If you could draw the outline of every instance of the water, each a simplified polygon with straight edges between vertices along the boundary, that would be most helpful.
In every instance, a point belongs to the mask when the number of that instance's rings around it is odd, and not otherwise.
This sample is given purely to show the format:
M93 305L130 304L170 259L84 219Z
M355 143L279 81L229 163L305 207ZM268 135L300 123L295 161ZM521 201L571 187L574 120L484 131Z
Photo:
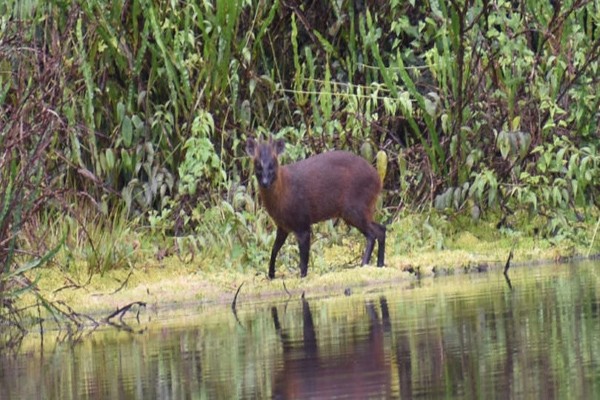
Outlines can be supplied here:
M413 398L600 398L600 322L599 315L600 265L588 263L574 266L523 267L511 270L512 290L499 272L413 281L401 287L369 289L365 293L305 301L296 298L273 304L243 304L243 293L238 306L238 321L228 307L190 308L167 314L147 310L139 326L130 319L133 328L146 330L139 335L104 328L74 343L53 341L47 333L42 348L36 336L24 343L17 354L0 354L0 399L154 399L202 399Z

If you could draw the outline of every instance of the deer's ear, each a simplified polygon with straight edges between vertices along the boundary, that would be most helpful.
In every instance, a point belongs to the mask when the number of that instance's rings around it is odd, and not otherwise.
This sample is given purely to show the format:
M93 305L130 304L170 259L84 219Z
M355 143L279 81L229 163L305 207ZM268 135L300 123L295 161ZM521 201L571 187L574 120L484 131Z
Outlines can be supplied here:
M282 139L278 139L273 142L272 146L276 154L279 155L283 153L285 146L285 141Z
M256 154L257 143L254 138L250 137L249 137L246 142L246 151L249 156L254 157Z

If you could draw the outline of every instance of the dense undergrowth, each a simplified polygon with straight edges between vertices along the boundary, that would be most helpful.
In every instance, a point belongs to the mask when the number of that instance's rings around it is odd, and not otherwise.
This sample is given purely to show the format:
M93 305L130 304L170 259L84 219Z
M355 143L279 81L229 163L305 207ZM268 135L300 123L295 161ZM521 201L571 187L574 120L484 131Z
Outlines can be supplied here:
M51 264L65 273L84 264L88 276L134 265L140 254L158 258L177 253L182 259L212 259L216 269L263 268L273 236L268 218L260 208L243 143L246 137L272 134L287 139L285 163L333 148L351 150L376 163L385 174L380 219L394 224L404 210L447 218L494 219L500 235L518 231L554 242L568 241L592 247L594 239L582 226L594 226L600 183L599 125L600 117L600 5L596 0L541 1L353 1L227 0L188 2L141 0L104 1L8 0L0 4L0 324L19 325L14 299L24 292L36 292L34 270ZM439 249L450 231L430 226ZM338 239L330 223L318 229L332 242ZM56 314L62 312L38 294L38 301Z

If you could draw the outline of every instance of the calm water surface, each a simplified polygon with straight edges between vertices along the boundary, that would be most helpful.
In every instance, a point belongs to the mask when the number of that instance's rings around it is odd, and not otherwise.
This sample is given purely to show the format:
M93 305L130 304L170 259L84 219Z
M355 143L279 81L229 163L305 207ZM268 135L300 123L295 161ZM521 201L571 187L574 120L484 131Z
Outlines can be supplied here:
M599 310L600 264L586 263L572 266L523 267L511 270L512 290L498 272L415 281L401 287L371 290L366 293L305 301L297 298L272 304L243 304L243 292L238 307L238 322L228 307L190 308L170 314L147 311L136 329L146 329L141 335L106 329L92 334L76 343L59 343L45 336L43 348L37 337L25 342L17 354L0 354L0 399L196 399L413 398L566 398L587 399L600 398L600 325Z

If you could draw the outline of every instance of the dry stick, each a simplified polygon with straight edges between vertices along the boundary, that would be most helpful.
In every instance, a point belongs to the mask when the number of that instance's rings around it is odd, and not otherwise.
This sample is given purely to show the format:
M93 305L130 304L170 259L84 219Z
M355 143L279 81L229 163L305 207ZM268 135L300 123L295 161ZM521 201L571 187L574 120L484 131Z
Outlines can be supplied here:
M232 312L238 324L243 328L245 328L244 327L238 317L236 308L237 298L242 286L246 282L242 282L238 288L235 295L231 305Z
M238 288L235 295L231 305L232 310L234 313L235 314L236 312L236 308L237 298L240 291L242 287L245 282L242 282Z
M85 287L85 285L81 285L76 283L70 278L68 276L64 276L64 279L70 282L70 284L66 285L54 290L52 294L56 294L64 290L69 289L80 289Z
M282 280L283 285L284 289L288 295L288 298L291 298L292 296L292 295L287 288L285 284L285 280Z
M124 288L128 282L133 273L134 269L135 268L131 267L128 275L125 279L121 284L120 287L113 291L110 295L115 294Z
M86 319L92 323L96 328L100 325L95 319L88 315L76 312L71 306L62 300L60 300L55 303L63 307L68 311L61 310L56 306L54 307L59 311L77 326L78 330L84 327L83 319Z
M505 278L505 280L510 290L514 290L513 289L510 279L508 275L508 271L510 267L510 263L513 256L513 255L514 245L510 252L504 268L504 272L503 274Z
M98 297L107 295L111 295L115 294L123 289L127 284L134 271L135 268L132 266L130 266L130 270L127 277L125 279L117 289L110 293L96 293L91 295L94 297ZM65 286L65 287L59 289L61 290L66 288L69 286ZM77 288L81 288L83 286L77 286Z
M37 306L38 316L40 329L41 341L41 346L43 352L44 344L44 334L43 323L43 319L41 315L41 311L39 299L36 302Z
M505 276L507 276L509 268L510 268L510 264L511 260L513 257L513 249L511 249L507 260L504 268L504 272L503 272Z

